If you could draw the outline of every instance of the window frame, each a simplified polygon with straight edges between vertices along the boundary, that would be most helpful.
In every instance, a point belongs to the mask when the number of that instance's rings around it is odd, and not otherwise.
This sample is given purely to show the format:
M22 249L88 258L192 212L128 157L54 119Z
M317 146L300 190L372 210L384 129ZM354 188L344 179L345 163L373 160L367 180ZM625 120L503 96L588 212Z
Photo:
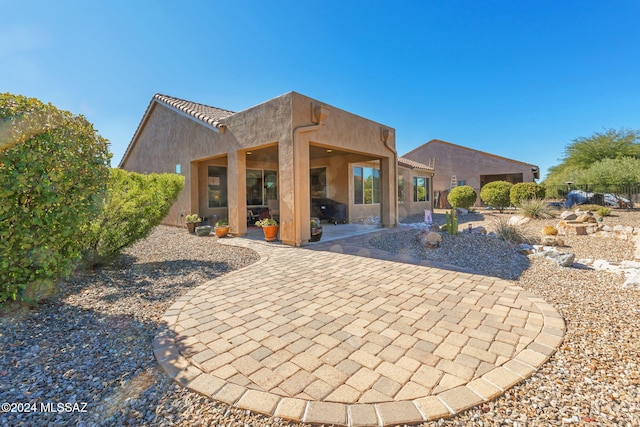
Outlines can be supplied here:
M425 203L430 201L429 193L430 189L430 181L429 177L417 175L415 175L412 180L413 186L413 203ZM424 188L424 200L419 200L419 195L418 188ZM423 185L419 185L419 179L423 180Z

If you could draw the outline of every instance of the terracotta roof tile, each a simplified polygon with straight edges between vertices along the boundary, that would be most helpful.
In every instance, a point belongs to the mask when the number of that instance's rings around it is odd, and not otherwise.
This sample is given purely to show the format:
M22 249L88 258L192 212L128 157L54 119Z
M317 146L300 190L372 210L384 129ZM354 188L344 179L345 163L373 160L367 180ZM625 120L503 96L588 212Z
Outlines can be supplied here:
M428 165L418 162L399 156L398 157L398 164L401 166L406 167L412 169L417 169L430 171L434 171L435 167L432 165Z
M218 108L181 99L161 94L155 94L154 99L177 109L192 116L197 119L212 126L219 127L221 120L234 114L234 112Z

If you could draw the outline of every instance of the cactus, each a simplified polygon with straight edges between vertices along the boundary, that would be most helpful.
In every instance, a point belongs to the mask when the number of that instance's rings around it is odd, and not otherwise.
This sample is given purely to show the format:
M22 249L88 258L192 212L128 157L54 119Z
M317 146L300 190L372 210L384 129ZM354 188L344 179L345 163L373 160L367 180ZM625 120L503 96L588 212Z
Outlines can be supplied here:
M445 227L446 225L446 229L449 234L454 235L458 233L458 222L456 213L456 209L455 208L448 212L447 212L445 216L446 222Z

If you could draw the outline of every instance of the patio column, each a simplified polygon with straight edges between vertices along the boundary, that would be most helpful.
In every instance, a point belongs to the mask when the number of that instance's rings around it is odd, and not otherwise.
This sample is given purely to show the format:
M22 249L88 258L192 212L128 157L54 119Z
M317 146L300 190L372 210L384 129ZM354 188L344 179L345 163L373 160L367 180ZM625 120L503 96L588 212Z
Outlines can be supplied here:
M228 153L227 176L227 194L230 230L233 235L242 236L247 233L247 228L246 185L246 156L244 152L232 151Z
M280 142L279 147L280 222L280 239L283 244L298 246L307 245L310 237L310 227L309 223L310 213L309 174L309 142L304 133L299 133L291 144Z
M397 201L397 161L394 155L393 157L384 157L380 159L380 170L381 176L380 181L381 213L381 225L386 228L393 227L397 227L397 214L398 210Z

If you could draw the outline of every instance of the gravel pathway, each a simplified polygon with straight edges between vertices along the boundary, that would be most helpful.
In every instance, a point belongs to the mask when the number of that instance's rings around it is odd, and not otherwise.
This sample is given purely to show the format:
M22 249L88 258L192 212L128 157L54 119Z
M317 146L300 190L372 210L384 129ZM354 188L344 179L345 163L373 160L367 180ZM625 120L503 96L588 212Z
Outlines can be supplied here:
M180 229L161 226L148 238L126 251L117 265L93 272L79 273L63 286L59 297L50 299L20 320L0 319L0 403L12 403L24 412L0 413L0 425L66 426L70 425L213 426L282 426L290 424L281 420L248 413L195 394L172 382L158 367L152 352L152 341L163 313L179 295L209 279L255 262L257 258L254 252L217 244L217 238L197 238ZM474 240L441 255L448 263L474 268L487 274L506 275L518 285L542 297L558 309L568 322L565 342L549 362L530 378L493 401L449 419L424 424L430 426L545 426L549 425L640 426L640 291L622 290L623 276L606 272L563 268L543 259L525 257L503 247L489 257L482 241ZM621 240L572 237L565 239L569 249L580 258L599 258L614 261L633 258L633 244ZM621 213L605 220L611 224L640 225L640 213ZM475 214L461 220L490 227L491 214ZM414 238L409 229L401 240L395 233L392 244L409 247ZM535 234L550 221L536 221L526 227Z

